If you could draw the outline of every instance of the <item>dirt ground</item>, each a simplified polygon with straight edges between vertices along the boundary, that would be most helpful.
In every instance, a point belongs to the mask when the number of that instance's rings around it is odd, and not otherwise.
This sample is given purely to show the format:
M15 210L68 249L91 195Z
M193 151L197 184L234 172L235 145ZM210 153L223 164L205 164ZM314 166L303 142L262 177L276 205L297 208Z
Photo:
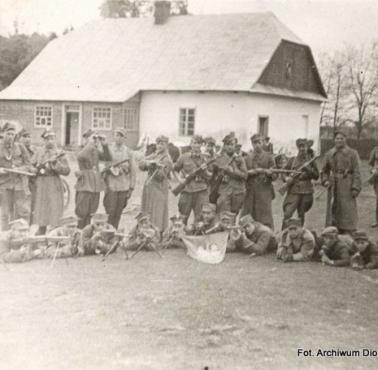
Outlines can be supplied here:
M113 254L104 262L98 256L56 261L54 266L47 260L35 260L26 264L0 265L0 369L257 369L377 369L378 357L342 357L324 358L316 356L317 350L337 349L360 350L364 348L378 350L378 271L355 272L347 268L335 268L323 266L319 263L285 264L277 262L273 256L251 258L238 254L229 254L221 265L206 265L192 260L181 250L165 251L163 258L151 252L142 252L130 261L123 260L120 254ZM360 222L366 229L373 220L375 200L372 190L366 187L359 198ZM311 228L322 228L325 203L324 194L309 214L307 225ZM134 195L122 222L127 230L133 222L140 200L141 185ZM276 228L280 225L282 197L278 194L274 204ZM298 348L312 349L314 357L297 357ZM170 203L171 213L176 212L176 200L171 196ZM139 176L138 184L143 183L143 177ZM71 175L69 180L72 185L75 178Z

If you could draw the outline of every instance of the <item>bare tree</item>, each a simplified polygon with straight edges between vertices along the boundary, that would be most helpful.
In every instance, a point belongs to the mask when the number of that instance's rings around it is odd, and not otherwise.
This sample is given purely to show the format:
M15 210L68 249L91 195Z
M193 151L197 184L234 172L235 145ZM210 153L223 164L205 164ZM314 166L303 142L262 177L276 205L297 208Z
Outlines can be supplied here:
M346 121L353 122L357 131L357 137L359 140L364 127L373 121L373 114L377 104L378 84L378 41L366 47L357 48L353 47L347 48L345 61L347 73L346 88L350 93L350 114L352 118L348 118Z

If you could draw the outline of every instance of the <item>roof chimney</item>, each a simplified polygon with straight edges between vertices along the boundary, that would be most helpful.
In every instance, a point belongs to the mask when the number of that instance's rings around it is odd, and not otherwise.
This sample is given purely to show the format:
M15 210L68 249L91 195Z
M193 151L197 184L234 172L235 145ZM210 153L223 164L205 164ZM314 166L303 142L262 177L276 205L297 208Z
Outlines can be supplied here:
M170 15L170 11L171 5L170 1L163 0L159 0L154 2L155 7L154 14L155 24L160 25L166 23L166 22Z

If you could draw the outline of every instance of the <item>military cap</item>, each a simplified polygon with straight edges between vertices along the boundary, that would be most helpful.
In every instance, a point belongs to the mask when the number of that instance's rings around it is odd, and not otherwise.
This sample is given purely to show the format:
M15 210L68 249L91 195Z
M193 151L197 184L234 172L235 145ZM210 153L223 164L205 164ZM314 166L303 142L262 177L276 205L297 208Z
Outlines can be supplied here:
M9 122L6 122L3 127L3 130L1 131L5 132L12 131L16 131L16 127L13 123Z
M24 129L22 129L19 134L20 137L30 137L31 135L32 134L28 131Z
M237 140L235 136L234 132L232 132L230 133L223 138L222 142L225 144L227 144L233 141L236 142Z
M115 133L121 135L122 137L126 137L127 135L127 134L126 130L125 130L121 128L117 128L119 129L115 129L114 132Z
M241 217L239 221L239 225L242 227L246 226L245 225L253 223L254 221L251 215L249 214L246 215Z
M53 130L49 129L45 129L41 135L42 138L45 139L48 137L52 136L56 136L56 134Z
M240 144L236 144L236 148L237 150L242 148L242 145Z
M314 140L310 139L311 140L307 140L307 144L310 149L313 145L314 143Z
M335 137L339 134L340 134L346 138L348 137L346 131L345 131L341 129L337 129L334 134L334 138Z
M156 143L167 143L169 142L169 138L167 136L161 135L156 138Z
M333 226L329 226L329 227L324 228L321 234L322 236L329 235L336 235L338 234L338 230L337 228Z
M207 144L211 144L215 146L216 144L216 140L212 137L209 136L209 137L204 138L204 142Z
M82 134L83 138L88 138L97 132L95 132L95 131L91 129L87 129L83 134L83 136Z
M252 142L258 141L262 141L262 136L259 134L255 134L251 136L250 139Z
M268 137L267 135L265 138L264 136L264 141L269 141L270 139L269 135Z
M108 220L108 215L104 213L95 213L91 215L92 217L91 216L92 221L97 222L102 222L106 223Z
M298 147L302 146L306 146L307 144L307 140L303 138L298 138L296 141L296 146Z
M363 240L367 241L369 240L368 236L366 232L361 230L358 230L353 233L353 239L356 240Z
M22 219L17 219L10 222L9 221L9 225L12 229L19 230L28 230L29 228L29 226L26 220Z
M202 207L202 211L207 212L214 212L215 214L216 210L216 205L211 203L204 203Z
M201 144L203 144L204 140L202 136L200 135L193 135L191 139L191 142Z
M170 217L170 220L173 222L182 221L184 220L184 216L179 214L175 215L174 215Z
M233 220L236 216L236 214L229 211L225 211L221 213L220 218L222 220Z
M287 222L287 227L288 229L296 227L301 227L302 225L301 220L297 218L290 218Z
M67 217L62 217L59 222L60 226L62 226L74 224L76 225L78 221L77 217L73 216L65 216Z

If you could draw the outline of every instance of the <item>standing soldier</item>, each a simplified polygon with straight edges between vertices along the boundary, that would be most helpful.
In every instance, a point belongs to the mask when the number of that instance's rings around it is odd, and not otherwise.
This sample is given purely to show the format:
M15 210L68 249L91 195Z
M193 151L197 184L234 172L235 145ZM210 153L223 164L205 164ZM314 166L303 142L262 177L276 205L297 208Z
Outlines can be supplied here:
M126 132L122 129L114 131L114 144L109 147L110 156L113 164L120 163L116 166L112 167L111 163L105 172L105 182L106 186L104 200L104 205L106 212L109 216L108 222L116 229L118 228L123 209L127 206L128 199L130 198L135 186L136 176L136 168L132 152L125 144Z
M223 146L222 153L218 156L214 165L214 187L212 190L210 202L217 204L217 214L227 211L238 214L242 206L245 195L245 184L247 177L247 170L245 162L242 156L237 156L235 152L236 144L236 139L234 134L228 134L223 140Z
M192 136L191 145L191 150L181 155L173 168L174 171L181 172L184 178L189 177L190 178L196 171L196 175L186 183L184 190L181 192L178 203L178 211L184 218L185 226L191 213L193 210L194 216L194 222L198 221L201 215L202 206L207 203L209 198L208 189L208 182L210 181L211 175L207 168L205 155L201 153L201 148L203 141L202 137L198 135Z
M263 150L269 153L273 154L273 145L270 141L270 137L265 137L264 140L264 142L262 146Z
M77 178L77 182L75 186L76 190L75 205L75 212L79 219L78 226L81 230L90 223L91 214L93 214L97 211L99 203L100 192L104 190L104 182L99 169L99 161L101 160L110 161L109 149L104 139L100 138L98 134L91 130L87 130L83 135L83 137L86 141L84 148L78 153L77 158L79 169L75 174Z
M374 189L376 197L376 207L375 218L376 216L375 223L370 227L374 228L378 228L378 146L377 146L375 147L374 147L370 154L369 161L370 162L368 162L371 167L371 175L368 181L368 183L374 187Z
M247 188L247 192L242 211L242 215L250 214L254 220L259 222L269 227L273 230L274 226L272 212L272 201L275 196L274 189L272 183L278 176L271 171L275 165L273 157L270 153L265 152L262 148L262 139L259 134L255 134L250 138L254 149L248 155L245 160L248 173Z
M63 185L60 176L68 176L70 172L68 161L63 154L58 151L56 140L56 134L51 130L46 130L41 136L44 141L44 146L37 150L32 160L38 171L35 184L35 196L33 214L32 220L33 224L40 225L36 235L45 235L48 225L55 227L58 225L60 220L63 215L64 207L64 194Z
M238 214L243 204L245 193L245 182L247 178L247 169L243 157L236 155L236 140L235 136L232 132L223 139L223 146L222 153L217 158L214 165L214 174L215 184L212 193L212 199L215 194L218 214L227 211ZM215 200L211 199L211 203Z
M29 190L27 177L23 175L9 172L8 173L7 169L33 172L33 167L30 162L30 158L27 151L23 145L15 141L15 137L16 131L14 125L10 123L5 123L3 131L4 137L0 144L0 182L1 204L1 227L3 231L8 230L10 221L21 218L26 219L29 223L30 209L30 203L28 199Z
M305 219L305 213L309 211L313 204L313 194L314 190L312 180L317 180L319 177L319 173L316 165L314 161L305 166L304 165L312 159L308 151L307 143L306 139L296 139L296 145L298 149L298 153L296 157L290 158L285 168L288 170L301 170L302 174L296 175L285 176L284 181L288 184L287 193L283 203L283 208L284 216L282 230L284 230L287 226L287 222L293 215L296 210L303 227Z
M172 169L173 164L168 151L168 138L164 136L159 136L156 140L156 151L144 159L139 162L139 168L143 171L148 171L148 176L143 187L142 200L142 213L148 215L153 225L154 225L162 232L168 227L168 200L169 182L168 177Z
M326 225L336 226L340 233L351 233L356 230L358 221L357 207L357 203L356 199L361 190L360 161L357 151L348 147L346 143L346 135L341 131L337 131L335 135L335 147L331 149L326 153L322 170L322 183L328 190L327 210Z

